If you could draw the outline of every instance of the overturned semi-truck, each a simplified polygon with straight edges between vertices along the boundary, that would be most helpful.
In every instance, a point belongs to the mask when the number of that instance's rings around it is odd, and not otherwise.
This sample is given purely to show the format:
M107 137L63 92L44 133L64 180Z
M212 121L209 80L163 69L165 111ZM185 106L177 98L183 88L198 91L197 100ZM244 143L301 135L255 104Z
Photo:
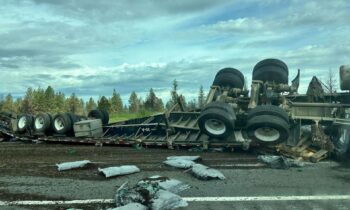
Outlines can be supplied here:
M265 59L255 65L252 72L252 82L250 90L248 90L244 76L239 70L232 68L221 69L216 75L206 99L205 105L202 109L186 110L182 104L182 97L178 96L178 102L175 106L163 113L146 117L108 124L108 113L102 110L95 110L87 117L77 116L67 113L57 115L53 118L42 113L32 119L22 116L12 119L11 133L16 133L17 138L28 139L37 139L43 141L125 145L150 146L165 146L169 148L180 147L200 147L206 149L213 147L223 147L232 148L240 145L245 150L252 146L274 148L292 156L303 148L313 148L314 154L309 157L318 160L330 154L344 156L349 149L350 127L350 66L341 66L339 71L341 92L325 91L323 84L317 77L313 77L305 94L299 94L300 70L289 85L289 71L287 66L283 61L276 59ZM72 132L73 128L77 123L91 125L91 119L100 119L103 130L100 135L92 136L90 131L78 137ZM33 131L33 127L40 127L42 132ZM48 129L55 132L46 132Z

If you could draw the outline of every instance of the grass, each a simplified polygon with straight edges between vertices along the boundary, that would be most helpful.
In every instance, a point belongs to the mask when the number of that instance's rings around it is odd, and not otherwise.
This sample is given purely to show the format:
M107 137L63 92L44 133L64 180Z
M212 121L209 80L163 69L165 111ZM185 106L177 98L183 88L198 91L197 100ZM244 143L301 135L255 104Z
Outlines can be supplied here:
M121 112L123 113L110 113L110 118L109 123L120 122L118 121L123 121L131 119L140 118L157 114L156 112L142 111L141 112L135 113Z

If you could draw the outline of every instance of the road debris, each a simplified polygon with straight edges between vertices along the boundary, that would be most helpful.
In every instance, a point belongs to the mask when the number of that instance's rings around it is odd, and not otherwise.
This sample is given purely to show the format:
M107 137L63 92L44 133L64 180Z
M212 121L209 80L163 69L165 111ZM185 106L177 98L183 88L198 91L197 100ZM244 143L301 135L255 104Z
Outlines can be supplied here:
M87 164L91 164L91 161L87 160L83 160L81 161L67 162L56 164L57 168L58 166L58 171L70 170L71 169L82 168L86 166Z
M195 163L196 165L196 163L190 160L182 159L169 159L171 160L167 160L163 162L165 164L176 168L185 169L191 168Z
M113 208L109 208L106 210L146 210L149 208L139 203L130 203L124 206Z
M189 189L190 187L189 185L184 183L180 181L175 179L171 179L167 177L156 175L155 176L151 176L151 177L140 180L138 184L141 185L147 183L157 183L161 189L166 190L173 193L178 193L185 190Z
M198 156L170 156L166 158L168 159L167 160L181 159L184 160L196 161L200 159L202 157Z
M156 175L151 177L140 180L134 187L130 187L127 182L118 188L117 192L115 196L116 206L119 207L125 207L133 203L138 203L148 207L148 208L156 210L175 209L175 208L184 207L188 206L187 202L173 192L179 192L189 188L189 186L177 180L171 179L164 177Z
M291 167L303 167L304 165L304 163L297 160L291 159L292 158L287 158L283 156L265 155L259 155L258 158L261 161L267 164L270 168L279 169L288 169Z
M135 173L140 172L140 170L137 166L133 165L126 165L122 166L114 167L102 168L104 169L98 168L98 171L104 174L106 178L112 177L114 176L118 176L131 174Z
M151 208L153 210L165 210L178 208L183 207L187 207L188 205L188 203L183 199L179 196L171 192L163 190L159 190L156 194L154 199L152 199Z
M225 179L225 177L221 172L217 170L201 164L194 164L192 168L192 173L197 177L201 179L207 180L208 179L221 179L221 180Z

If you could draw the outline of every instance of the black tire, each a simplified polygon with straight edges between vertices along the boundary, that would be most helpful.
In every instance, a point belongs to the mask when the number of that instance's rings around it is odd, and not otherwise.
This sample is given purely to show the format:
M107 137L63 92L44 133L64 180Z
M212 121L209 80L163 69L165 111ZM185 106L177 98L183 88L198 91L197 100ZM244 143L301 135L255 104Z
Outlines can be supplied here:
M104 117L105 119L103 112L100 110L94 109L96 110L91 110L88 115L89 118L96 119L101 119L102 124L105 124L102 122L106 122L105 121Z
M17 130L19 133L23 133L29 130L32 130L33 126L34 118L32 115L28 114L23 114L19 116L17 122Z
M79 117L76 115L70 112L65 113L68 115L71 120L72 124L74 124L74 123L79 121Z
M218 102L214 102L209 104L208 105L205 109L203 109L198 119L198 125L201 131L202 132L211 137L216 138L222 139L227 137L231 135L234 129L234 123L236 119L236 117L233 110L228 104Z
M215 108L220 109L229 113L234 116L235 116L235 114L232 107L228 104L223 102L217 101L213 102L212 102L206 105L202 110L202 112L206 110L211 108Z
M266 59L261 61L256 64L253 70L253 80L260 80L264 82L273 82L277 83L288 84L288 74L289 74L287 65L282 61L277 59Z
M102 112L103 116L102 124L105 125L107 125L109 122L109 113L105 110L99 110Z
M221 69L216 75L213 84L214 85L222 87L236 88L243 89L244 85L244 77L242 73L238 70L233 68L223 68L225 69Z
M283 119L288 123L289 123L289 117L287 112L281 108L277 106L271 105L260 105L262 106L258 106L248 112L247 120L248 118L248 120L256 116L263 115L270 115L279 117Z
M290 131L289 130L289 123L288 123L283 119L277 116L269 115L260 115L258 116L252 117L249 121L248 119L247 128L247 135L254 141L258 142L262 144L276 144L287 140L289 136Z
M350 130L342 127L339 127L338 130L338 134L334 136L332 136L333 138L333 143L335 147L334 154L336 159L340 161L343 161L350 160Z
M54 117L53 122L53 127L54 131L58 134L67 134L73 130L73 122L69 113L65 113L63 114L58 114Z
M52 118L50 114L46 113L41 113L37 115L36 116L34 119L34 130L37 132L41 133L45 133L49 131L52 127Z

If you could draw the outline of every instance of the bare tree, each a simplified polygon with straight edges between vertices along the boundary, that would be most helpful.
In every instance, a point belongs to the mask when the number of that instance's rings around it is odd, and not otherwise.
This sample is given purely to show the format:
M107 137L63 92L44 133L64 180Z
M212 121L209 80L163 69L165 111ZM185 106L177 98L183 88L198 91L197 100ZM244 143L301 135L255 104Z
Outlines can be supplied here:
M326 82L325 87L326 85L326 91L329 93L335 93L337 89L336 90L337 84L337 79L336 74L337 76L336 72L334 72L331 68L328 70L327 79L326 77Z

